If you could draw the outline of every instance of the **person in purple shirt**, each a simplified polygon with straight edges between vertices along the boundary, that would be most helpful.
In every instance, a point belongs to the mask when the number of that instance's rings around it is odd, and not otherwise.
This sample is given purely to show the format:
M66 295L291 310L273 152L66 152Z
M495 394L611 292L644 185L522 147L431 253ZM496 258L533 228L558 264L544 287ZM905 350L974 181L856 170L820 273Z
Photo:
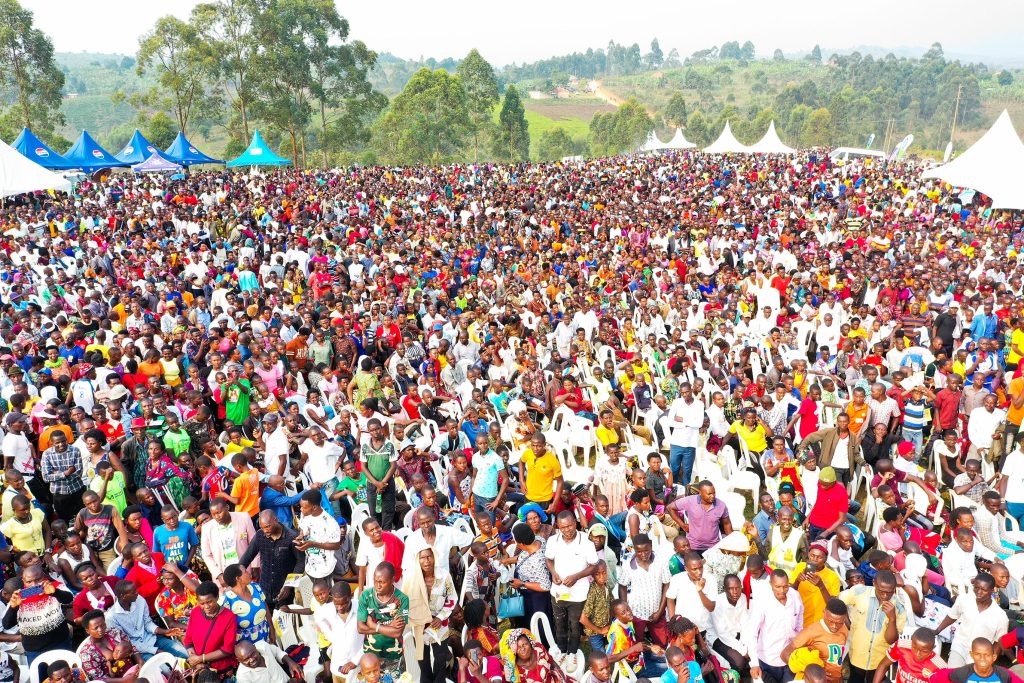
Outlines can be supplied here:
M715 487L710 481L705 480L698 483L698 494L675 499L667 508L669 515L687 535L692 549L701 552L712 547L724 537L733 531L726 504L722 501L716 498Z

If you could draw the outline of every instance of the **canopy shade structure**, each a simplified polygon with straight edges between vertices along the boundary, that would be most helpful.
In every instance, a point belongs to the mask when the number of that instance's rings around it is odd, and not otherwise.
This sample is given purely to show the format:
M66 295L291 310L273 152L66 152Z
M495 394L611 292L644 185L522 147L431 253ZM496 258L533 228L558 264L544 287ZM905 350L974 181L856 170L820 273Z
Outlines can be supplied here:
M673 137L665 146L666 149L672 149L676 150L696 148L696 145L685 138L681 128L677 128Z
M227 167L254 166L275 166L292 164L291 160L279 156L272 151L266 143L257 128L254 132L250 145L243 154L236 158L227 162Z
M764 136L756 143L748 148L751 153L772 154L794 154L796 150L784 144L779 137L775 128L774 121L771 121L769 126Z
M0 141L0 197L6 197L31 192L49 190L55 190L67 192L71 192L71 183L63 177L43 167L37 163L24 156L14 148Z
M124 167L130 165L129 163L119 160L104 149L95 141L87 131L83 131L76 142L64 155L66 160L73 164L73 168L80 169L84 172L91 173L104 168Z
M166 158L158 151L154 151L143 162L132 165L132 170L137 173L156 172L174 172L182 170L182 166Z
M146 139L138 129L136 129L130 140L120 152L114 156L119 160L131 164L139 164L145 161L154 153L158 151L156 147Z
M972 189L983 193L992 199L994 209L1024 209L1024 185L1019 178L1024 166L1024 147L1012 123L1008 111L1004 110L990 129L973 145L951 162L929 170L921 175L925 178L940 179L954 186Z
M648 136L640 151L645 152L658 151L668 148L657 136L656 131L652 130Z
M742 144L734 137L728 119L720 136L710 145L703 150L708 153L750 153L750 148Z
M179 132L173 143L166 149L163 155L166 158L184 166L188 166L202 164L221 164L225 162L221 159L217 159L210 157L197 149L185 136L182 132Z
M47 169L62 170L68 170L77 167L39 139L27 126L21 132L11 146L29 160Z

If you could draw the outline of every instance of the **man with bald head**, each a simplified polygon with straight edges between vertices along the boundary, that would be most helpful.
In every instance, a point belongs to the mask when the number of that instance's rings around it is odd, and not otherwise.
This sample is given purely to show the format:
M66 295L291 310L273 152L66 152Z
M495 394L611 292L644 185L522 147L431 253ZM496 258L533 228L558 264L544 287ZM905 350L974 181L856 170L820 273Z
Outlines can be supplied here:
M291 589L287 589L286 594L281 596L286 576L291 573L305 573L305 553L297 549L295 542L298 534L294 529L284 526L273 510L263 510L258 517L259 527L248 546L239 559L241 566L247 568L258 558L259 571L258 582L267 597L270 608L289 602Z
M299 504L301 493L289 496L285 490L285 477L278 475L271 475L260 499L259 506L261 511L273 511L276 515L278 520L286 527L292 527L294 518L293 507Z
M237 671L237 683L286 683L290 679L303 679L303 673L302 668L277 646L265 641L254 643L242 641L235 646L234 652L239 664Z

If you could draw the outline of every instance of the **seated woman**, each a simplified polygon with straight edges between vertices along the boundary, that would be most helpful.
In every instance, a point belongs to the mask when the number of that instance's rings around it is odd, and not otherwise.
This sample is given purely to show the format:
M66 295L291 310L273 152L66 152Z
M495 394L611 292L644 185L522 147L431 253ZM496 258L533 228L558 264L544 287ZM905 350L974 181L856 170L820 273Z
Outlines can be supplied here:
M108 628L102 611L94 608L82 616L82 623L87 636L79 650L83 671L89 681L105 681L105 683L131 683L137 678L139 669L143 663L142 656L135 650L126 634L116 627Z
M725 680L722 675L721 666L695 624L687 618L677 615L668 623L669 639L669 645L677 647L683 652L684 661L693 662L700 668L701 676L706 683L721 683Z
M436 552L433 548L424 548L417 553L417 562L405 576L402 590L409 596L409 623L413 630L415 647L422 681L429 683L445 683L451 653L446 642L450 633L449 618L459 599L449 572L440 577L435 576Z
M168 628L186 628L192 611L198 602L195 591L199 584L198 576L193 571L184 571L175 563L168 563L161 569L160 580L163 589L157 596L155 600L156 611L165 622Z
M503 635L500 647L505 682L510 683L566 683L570 680L533 633L526 629L511 629Z
M187 662L189 667L195 669L210 668L224 679L232 677L238 663L234 655L234 647L236 643L237 623L235 617L230 610L221 606L219 602L220 589L214 581L205 581L196 588L197 605L192 611L183 641L189 655Z
M227 588L223 591L222 602L235 615L238 624L237 631L238 639L251 642L268 641L270 634L270 625L266 598L261 587L253 582L249 571L234 563L225 568L223 579Z
M76 595L72 604L75 623L81 624L81 620L86 613L93 610L99 610L104 611L112 606L115 600L114 587L118 579L112 576L102 576L91 562L79 564L75 571L76 576L83 589Z

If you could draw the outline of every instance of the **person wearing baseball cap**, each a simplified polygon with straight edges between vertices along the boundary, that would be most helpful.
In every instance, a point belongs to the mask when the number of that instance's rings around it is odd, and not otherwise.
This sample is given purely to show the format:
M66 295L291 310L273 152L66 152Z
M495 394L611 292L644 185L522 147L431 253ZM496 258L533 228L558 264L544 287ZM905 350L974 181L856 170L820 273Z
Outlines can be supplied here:
M811 541L830 536L839 526L845 522L849 507L849 498L845 486L837 485L837 479L835 469L829 465L820 469L818 485L818 494L808 518L809 523L808 536Z

